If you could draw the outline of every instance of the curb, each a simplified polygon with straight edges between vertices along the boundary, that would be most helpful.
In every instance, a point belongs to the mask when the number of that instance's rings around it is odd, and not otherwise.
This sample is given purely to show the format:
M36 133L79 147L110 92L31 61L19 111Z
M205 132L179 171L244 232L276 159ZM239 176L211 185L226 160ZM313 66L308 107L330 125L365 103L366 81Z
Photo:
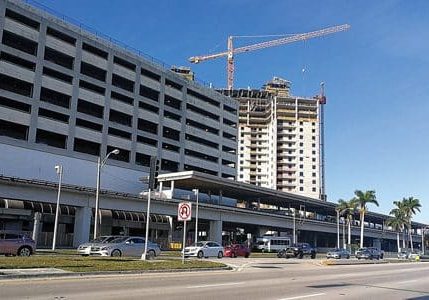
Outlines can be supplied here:
M48 274L28 274L0 275L0 281L4 280L19 279L31 279L35 278L39 279L48 278L54 278L89 277L93 277L115 275L139 275L157 273L182 273L197 272L201 271L205 272L212 271L216 271L233 270L233 268L229 266L224 267L212 268L199 268L177 269L153 270L146 270L138 271L134 270L126 271L112 271L90 272L76 272Z

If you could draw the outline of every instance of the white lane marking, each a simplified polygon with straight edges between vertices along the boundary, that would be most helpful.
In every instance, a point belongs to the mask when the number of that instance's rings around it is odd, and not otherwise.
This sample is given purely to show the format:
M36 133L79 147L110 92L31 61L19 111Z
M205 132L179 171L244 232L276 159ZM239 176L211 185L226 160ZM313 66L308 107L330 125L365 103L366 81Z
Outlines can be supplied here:
M239 285L245 283L243 282L232 282L228 283L215 284L203 285L189 286L186 288L191 289L200 288L215 287L222 286Z
M318 294L313 294L298 296L286 298L278 299L281 300L285 300L302 299L307 298L321 296L326 294L324 293L316 293Z
M396 282L396 284L400 284L409 283L415 282L418 280L408 280L406 281Z

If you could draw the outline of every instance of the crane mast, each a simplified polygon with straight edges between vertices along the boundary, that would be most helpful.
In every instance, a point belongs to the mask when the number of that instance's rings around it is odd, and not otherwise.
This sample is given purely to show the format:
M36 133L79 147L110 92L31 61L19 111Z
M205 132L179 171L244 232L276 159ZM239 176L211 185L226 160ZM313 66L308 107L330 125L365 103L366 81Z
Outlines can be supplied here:
M240 53L253 51L281 45L310 39L335 33L348 30L351 26L347 24L342 24L344 25L335 26L315 31L305 33L297 34L290 36L269 41L259 43L236 48L233 47L233 40L234 36L229 36L228 38L227 51L222 52L214 54L190 57L189 60L192 63L199 63L205 61L222 57L227 57L227 77L228 89L231 90L233 89L234 72L234 55Z

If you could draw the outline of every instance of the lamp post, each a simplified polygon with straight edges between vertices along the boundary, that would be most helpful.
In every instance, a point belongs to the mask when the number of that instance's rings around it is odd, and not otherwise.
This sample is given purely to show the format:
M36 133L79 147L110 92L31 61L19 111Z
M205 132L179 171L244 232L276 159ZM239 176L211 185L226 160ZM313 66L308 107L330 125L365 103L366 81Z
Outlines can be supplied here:
M337 216L337 248L340 248L340 231L339 226L340 228L339 221L339 211L338 209L336 210Z
M198 216L199 198L199 189L194 189L192 190L196 196L196 207L195 224L195 245L198 241Z
M57 197L56 210L54 227L53 240L52 246L52 250L54 251L56 246L56 242L58 223L60 207L60 201L61 189L62 181L63 169L62 165L56 165L55 168L56 172L59 176L58 192Z
M150 212L151 193L151 189L149 187L148 192L148 196L147 209L146 222L145 239L144 252L141 258L142 260L146 260L147 258L147 250L149 235L149 230Z
M105 165L108 158L111 154L117 155L120 151L117 149L113 150L107 154L103 160L101 160L101 157L98 157L97 164L97 174L96 191L95 208L94 229L94 239L96 239L98 234L99 205L99 200L100 184L101 172L101 168Z

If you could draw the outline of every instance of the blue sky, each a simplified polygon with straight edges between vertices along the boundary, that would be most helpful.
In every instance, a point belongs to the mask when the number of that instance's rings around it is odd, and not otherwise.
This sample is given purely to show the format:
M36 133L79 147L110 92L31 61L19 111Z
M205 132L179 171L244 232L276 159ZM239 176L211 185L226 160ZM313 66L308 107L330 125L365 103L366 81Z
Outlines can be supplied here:
M189 66L187 57L226 50L227 35L251 35L300 33L345 23L353 26L349 31L307 41L257 51L236 56L235 86L258 88L275 75L292 81L292 94L313 97L318 91L320 81L325 82L328 101L326 108L326 179L328 200L335 202L340 198L350 199L355 189L375 189L380 208L370 206L370 210L386 213L392 208L392 201L411 196L419 198L423 206L422 212L415 217L416 221L429 222L429 96L429 1L422 0L406 1L298 1L278 0L266 1L225 0L187 1L75 0L71 1L39 0L42 4L140 50L169 64ZM225 60L219 59L192 66L197 77L218 87L224 87L226 79ZM235 47L262 40L249 39L235 41Z

